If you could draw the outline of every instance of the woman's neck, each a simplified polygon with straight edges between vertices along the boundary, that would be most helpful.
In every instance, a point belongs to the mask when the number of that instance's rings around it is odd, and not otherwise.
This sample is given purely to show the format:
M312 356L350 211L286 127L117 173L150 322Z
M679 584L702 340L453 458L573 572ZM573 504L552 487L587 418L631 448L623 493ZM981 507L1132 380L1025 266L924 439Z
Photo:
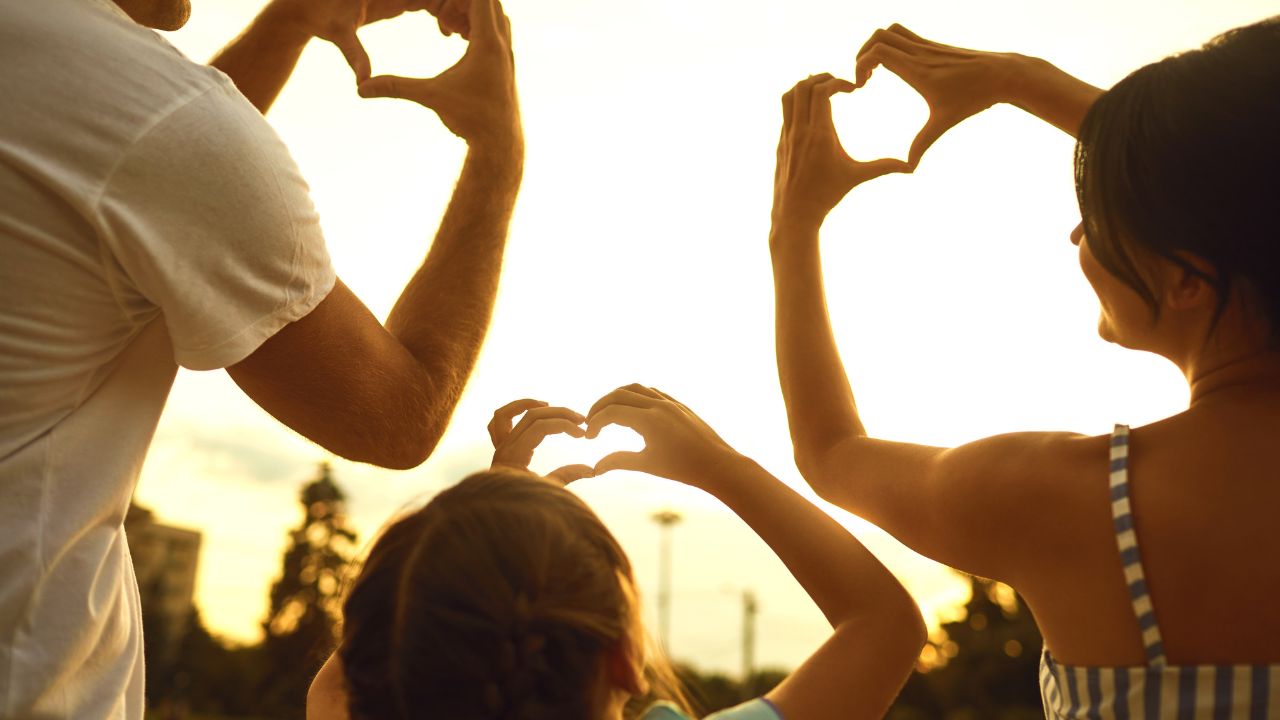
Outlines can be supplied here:
M1232 397L1244 392L1254 395L1263 391L1280 389L1280 350L1272 347L1262 347L1231 354L1223 354L1213 358L1207 358L1186 370L1191 390L1191 405L1195 406L1207 401Z

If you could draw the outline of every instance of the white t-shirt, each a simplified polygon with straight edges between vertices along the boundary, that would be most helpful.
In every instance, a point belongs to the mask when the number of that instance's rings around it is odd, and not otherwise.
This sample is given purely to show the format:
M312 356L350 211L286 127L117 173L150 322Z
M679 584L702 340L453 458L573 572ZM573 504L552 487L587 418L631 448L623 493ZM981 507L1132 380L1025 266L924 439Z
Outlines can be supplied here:
M0 0L0 717L143 718L143 678L140 610L122 520L177 368L217 369L240 361L286 324L307 314L330 291L335 280L306 184L277 135L222 73L186 59L157 34L134 23L109 0Z

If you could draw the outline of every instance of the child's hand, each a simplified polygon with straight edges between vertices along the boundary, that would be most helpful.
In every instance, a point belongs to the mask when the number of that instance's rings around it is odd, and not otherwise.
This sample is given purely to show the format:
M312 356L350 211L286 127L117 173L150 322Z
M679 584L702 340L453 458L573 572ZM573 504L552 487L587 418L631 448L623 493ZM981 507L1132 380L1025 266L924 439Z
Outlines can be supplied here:
M601 459L594 469L594 475L600 475L612 470L632 470L647 473L701 487L717 478L725 467L740 459L739 455L704 422L685 406L659 390L638 385L628 385L610 393L596 403L588 414L586 438L595 438L605 426L615 424L633 429L646 440L646 448L640 452L616 452Z
M550 407L546 402L529 399L523 399L508 404L497 410L487 428L495 449L492 465L495 469L508 468L527 470L535 450L546 437L555 434L566 434L580 439L585 436L581 424L586 421L582 415L566 408ZM553 471L547 477L565 484L592 475L592 469L585 465L569 465ZM522 414L522 419L512 427L515 417Z

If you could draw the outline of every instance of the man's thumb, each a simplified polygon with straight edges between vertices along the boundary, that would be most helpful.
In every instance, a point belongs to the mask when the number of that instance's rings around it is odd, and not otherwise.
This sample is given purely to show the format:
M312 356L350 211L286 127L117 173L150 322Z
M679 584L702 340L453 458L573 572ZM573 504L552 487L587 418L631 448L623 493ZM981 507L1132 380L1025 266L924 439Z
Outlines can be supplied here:
M419 79L390 75L381 75L364 80L358 84L358 94L364 98L395 98L420 100L419 95L423 94L421 85L427 81Z

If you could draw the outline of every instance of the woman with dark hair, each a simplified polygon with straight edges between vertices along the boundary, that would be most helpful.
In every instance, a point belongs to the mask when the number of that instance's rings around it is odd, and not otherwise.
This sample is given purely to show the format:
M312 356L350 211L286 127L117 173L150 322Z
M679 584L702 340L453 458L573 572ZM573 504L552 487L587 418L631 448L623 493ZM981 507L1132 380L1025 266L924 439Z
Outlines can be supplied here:
M1037 59L941 46L898 26L876 32L858 55L855 83L820 75L802 83L786 97L770 241L775 273L778 364L798 467L819 495L879 525L915 550L960 569L1007 582L1024 596L1046 637L1040 676L1046 712L1050 718L1272 718L1280 716L1280 535L1273 530L1280 501L1280 351L1280 182L1280 22L1274 19L1228 32L1203 47L1143 67L1104 93ZM1067 433L1015 433L950 449L872 439L863 427L832 334L822 286L819 230L828 212L858 183L885 172L913 170L930 144L955 124L1000 101L1014 104L1077 136L1076 182L1083 222L1072 235L1083 271L1101 301L1100 335L1107 341L1165 356L1183 371L1192 390L1189 409L1133 432L1120 424L1110 436L1088 437ZM930 105L930 118L905 161L854 162L842 149L831 122L830 96L854 90L881 64L918 90Z
M644 698L638 709L643 720L687 720L692 714L666 661L646 641L632 566L611 533L583 501L562 486L565 481L624 468L689 483L721 498L773 548L831 622L835 633L800 668L764 697L712 716L720 720L839 720L882 717L913 667L925 639L924 624L911 597L871 553L829 516L732 449L687 408L654 389L635 385L616 390L593 407L591 420L575 412L526 399L499 409L489 429L496 448L492 470L468 477L390 525L375 542L346 599L341 645L313 682L306 712L309 719L620 720ZM554 433L593 437L609 423L632 427L647 440L644 452L611 454L593 468L570 465L543 479L526 469L539 442ZM844 573L828 572L837 563Z

